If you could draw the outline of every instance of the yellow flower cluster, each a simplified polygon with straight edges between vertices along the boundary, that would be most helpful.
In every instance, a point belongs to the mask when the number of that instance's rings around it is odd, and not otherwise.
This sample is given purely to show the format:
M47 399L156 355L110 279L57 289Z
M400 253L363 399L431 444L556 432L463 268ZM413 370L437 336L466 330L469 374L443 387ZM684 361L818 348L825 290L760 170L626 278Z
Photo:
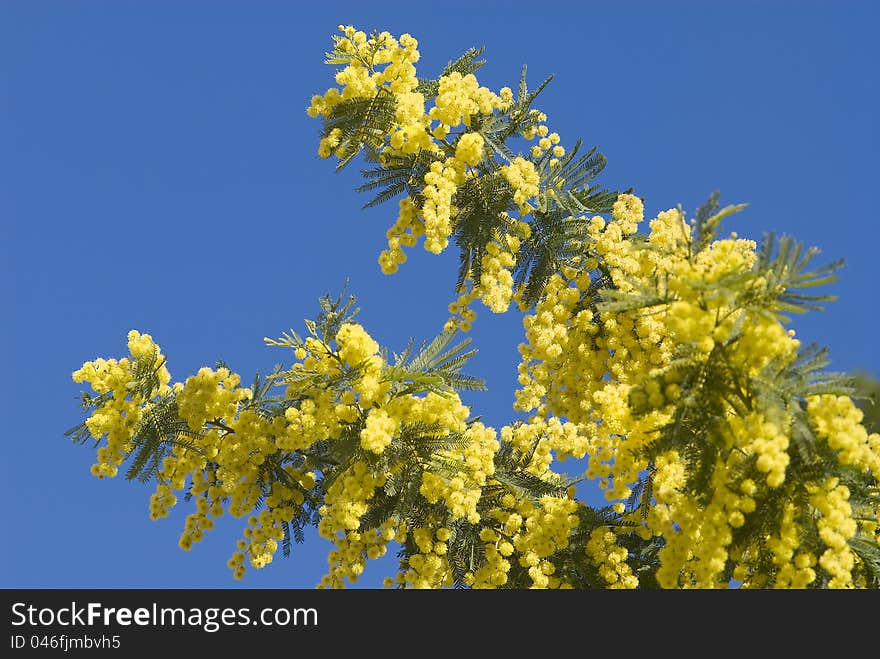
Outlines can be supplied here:
M648 511L647 519L637 528L638 535L644 539L648 539L655 535L661 535L675 531L675 523L673 517L676 507L684 498L683 490L686 482L686 464L677 451L672 450L662 453L655 459L652 483L655 503Z
M626 236L636 232L638 224L642 222L644 209L642 200L637 196L630 194L621 194L612 206L612 218L621 224L621 230Z
M577 508L579 504L572 499L549 496L543 496L537 503L527 499L519 499L508 493L501 497L501 506L492 510L482 522L487 525L481 529L479 537L484 543L485 563L474 572L465 575L465 583L475 588L484 589L498 588L508 583L510 571L514 560L528 572L532 588L570 588L571 586L555 575L556 568L552 560L554 553L568 547L572 530L578 526Z
M785 507L778 534L767 541L767 545L773 555L773 562L778 569L772 586L777 589L788 588L804 588L816 580L816 573L814 569L816 558L811 552L800 550L800 529L794 518L795 506L789 503Z
M128 348L130 356L119 360L99 358L85 363L71 375L76 383L88 382L95 392L110 398L95 410L85 422L92 437L96 439L106 438L106 444L97 450L97 461L91 468L91 473L98 478L117 476L118 467L128 456L132 448L131 439L144 413L144 405L155 395L167 395L170 391L168 384L171 378L160 350L150 335L131 330L128 334ZM154 391L144 392L132 387L138 365L144 361L149 364L154 364L157 386Z
M499 543L491 539L495 535L489 535L490 541L484 544L485 563L478 568L473 574L468 576L465 584L477 589L493 589L505 585L508 581L508 576L511 566L510 561L506 558L513 550L512 543L505 541ZM487 539L481 535L481 539Z
M365 409L374 404L380 404L387 401L389 383L382 380L381 375L384 362L379 354L379 345L366 332L363 327L355 323L347 323L342 325L335 338L339 352L339 356L348 366L360 366L363 372L359 380L352 386L352 392L356 395L359 405ZM332 357L328 351L326 361L332 361Z
M374 496L376 488L384 485L385 475L374 476L365 462L357 461L342 475L336 478L325 494L325 503L319 510L322 516L318 529L321 536L331 541L339 533L358 530L361 518L368 510L368 501Z
M826 440L831 448L839 451L838 458L841 464L852 466L870 471L880 481L880 434L876 433L868 434L861 422L864 414L853 402L851 398L844 396L820 395L807 397L807 413L818 437Z
M425 186L423 190L424 200L421 211L425 227L425 241L424 246L427 251L438 254L444 250L448 244L448 239L452 232L452 219L454 211L451 201L458 187L465 179L465 163L453 157L449 157L444 161L436 161L431 164L430 170L424 177Z
M254 568L262 568L272 562L279 543L284 537L284 524L290 523L296 514L296 509L302 505L304 498L302 491L275 481L272 485L271 493L265 500L266 507L256 515L251 515L248 519L248 525L243 532L244 537L237 542L237 550L228 563L228 567L233 570L233 576L240 580L246 572L244 561L246 557ZM284 470L290 480L306 490L312 489L315 482L314 473L300 470L287 465ZM216 502L213 507L219 509L211 515L222 513L222 508ZM251 503L246 511L237 511L246 514L252 511L255 504ZM207 503L199 506L198 513L207 508ZM198 481L195 474L192 481ZM231 514L236 515L236 512L230 509Z
M549 482L560 482L560 475L553 471L552 464L554 457L561 462L572 456L578 459L583 458L595 441L595 430L593 426L585 426L561 420L556 417L543 418L536 415L527 421L502 428L500 432L502 440L509 442L521 455L531 455L531 459L526 468L531 473Z
M795 358L800 344L792 332L770 315L755 312L748 301L769 286L761 277L753 277L744 293L724 284L731 278L748 276L755 262L755 242L733 238L716 240L697 254L692 253L691 229L678 209L666 210L651 221L645 246L629 240L642 222L643 202L633 195L621 195L614 205L610 222L598 216L589 220L584 252L550 279L532 314L524 319L526 341L522 346L515 408L546 420L565 419L576 426L578 453L588 456L586 477L598 480L607 498L621 513L635 483L650 466L643 451L655 441L681 405L695 407L701 403L682 388L698 384L684 378L723 354L726 365L746 378L758 378L769 364L784 366ZM734 532L756 508L756 479L772 489L785 484L792 422L787 413L760 409L741 415L728 405L722 425L706 427L704 441L714 442L726 457L718 458L711 475L708 500L702 504L682 490L690 466L674 450L654 459L653 501L637 533L643 537L665 537L657 579L665 587L725 587L725 569L732 560L751 587L760 581L750 573L756 554L730 553ZM848 397L816 397L807 401L809 419L820 436L839 452L840 462L876 473L880 459L877 436L869 436L859 424L861 416ZM618 291L639 294L652 284L663 301L648 309L601 311L584 301L595 281L590 273L601 259ZM808 552L802 551L778 578L783 584L806 584L813 566ZM502 430L502 436L524 447L537 437L533 420L517 429ZM532 460L537 473L547 473L553 453L539 441ZM822 568L843 575L847 554L830 554ZM750 469L752 478L741 476Z
M455 158L459 161L471 166L475 166L483 159L484 139L479 133L469 132L462 135L457 142L455 152Z
M857 530L857 523L852 517L852 509L848 500L850 495L849 489L836 478L830 478L820 486L815 486L810 501L820 516L817 525L820 538L827 548L819 558L819 564L831 577L828 584L829 588L849 588L853 587L852 572L855 562L855 557L847 541L855 535Z
M540 158L546 151L551 151L555 159L562 157L565 153L565 148L559 145L561 137L556 133L549 133L549 129L546 125L542 124L537 126L535 132L539 138L537 144L533 146L530 152L533 158ZM551 165L557 164L551 161Z
M370 410L367 416L364 429L360 432L361 447L365 450L377 453L382 453L387 446L391 444L392 439L399 429L399 420L390 417L384 409L377 409L375 408Z
M537 195L539 190L540 177L533 163L521 157L515 157L509 165L500 168L502 175L512 188L514 192L514 201L519 208L522 216L526 215L534 209L529 203L529 199Z
M349 140L380 140L383 161L420 152L429 153L433 159L424 178L420 196L401 200L397 221L387 232L388 245L377 258L383 274L394 274L406 260L405 248L413 246L424 235L424 249L437 255L446 249L455 226L458 210L455 205L455 194L467 179L487 174L478 168L486 156L486 140L477 130L470 130L476 117L486 117L510 107L514 93L505 86L497 94L480 84L475 75L453 72L439 77L433 105L426 109L426 98L415 90L418 84L414 63L419 60L416 41L406 34L398 41L386 32L369 36L351 26L340 26L343 35L334 37L335 51L326 62L344 66L336 75L337 87L330 88L324 95L314 96L308 110L309 116L331 118L337 104L354 99L393 99L396 117L384 134L359 135ZM528 236L529 226L523 221L521 228L501 241L496 236L481 264L479 281L468 280L448 324L467 332L476 315L468 306L473 299L479 299L495 313L505 312L514 296L511 269L515 266L521 238ZM529 200L539 194L540 176L532 161L519 155L498 169L513 190L513 200L523 217L533 210ZM559 134L548 130L544 113L531 109L528 116L531 126L520 133L526 140L538 140L529 153L533 159L549 153L553 167L565 153ZM343 133L334 127L320 140L319 153L325 158L334 153L341 158L347 157L351 148L342 142Z
M607 527L600 527L592 531L586 549L588 556L598 565L599 573L611 589L632 589L637 588L639 584L638 580L627 563L628 553L626 549L618 545L615 534Z
M451 129L459 125L470 126L472 115L490 115L494 110L507 108L512 99L512 91L508 88L503 88L498 96L485 87L481 87L475 75L469 74L463 76L456 71L439 78L439 90L434 105L427 115L440 123L433 130L433 135L438 139L444 139Z
M179 499L175 492L190 486L197 510L187 517L179 545L188 551L225 511L236 517L249 517L248 526L228 564L238 579L244 575L247 564L259 568L271 562L283 533L283 524L291 521L315 482L314 473L283 465L289 486L276 481L259 514L253 513L264 493L259 483L260 470L267 459L281 452L307 449L317 441L337 439L348 424L359 423L362 449L377 454L384 451L404 424L422 424L450 433L465 433L469 443L453 451L437 452L437 459L459 464L459 471L447 495L451 511L478 522L476 507L482 486L494 470L493 456L498 446L494 431L480 425L466 426L469 410L454 393L444 397L439 394L391 396L378 343L357 323L342 324L330 345L311 336L295 350L296 359L286 384L286 395L295 402L281 414L266 416L246 405L254 393L239 386L240 377L225 367L214 370L206 367L173 388L159 349L148 335L129 334L131 359L90 361L73 374L76 381L90 381L97 392L112 396L95 410L86 423L97 439L108 433L108 446L99 447L100 475L115 475L118 466L129 454L138 420L169 395L175 396L177 414L191 432L172 444L158 471L158 483L149 503L151 519L164 518ZM385 551L370 534L355 535L374 491L384 483L386 475L372 473L366 462L354 461L326 491L318 532L339 544L347 557L353 550L373 559ZM156 388L147 396L136 383L137 359L156 359ZM357 374L342 392L327 386L328 378L341 375L343 367ZM356 578L355 572L336 563L326 581L337 585L342 578ZM394 537L382 529L382 547Z
M446 324L445 329L457 328L465 332L469 331L477 315L470 305L477 298L494 313L503 313L507 311L512 300L516 299L512 270L516 264L516 256L523 241L529 237L531 231L527 222L517 221L507 233L503 234L496 230L493 239L486 246L486 251L482 258L479 281L475 283L472 277L467 277L456 301L450 304L448 308L451 315Z
M451 224L456 212L452 200L459 185L464 182L467 166L475 166L483 160L484 140L479 133L465 132L459 136L455 146L455 155L432 163L429 171L424 178L424 202L421 209L421 215L425 225L425 249L437 255L445 249L452 231ZM481 87L473 73L463 76L456 71L440 77L438 94L427 116L430 120L439 122L432 130L432 135L438 140L445 140L451 130L461 125L469 128L472 115L491 115L494 111L505 109L512 99L512 92L505 87L498 96L485 87Z
M484 158L484 137L477 132L468 131L474 116L487 116L508 107L512 100L512 91L505 87L497 94L482 86L474 75L452 72L439 78L437 95L431 108L426 111L424 95L416 90L419 84L415 63L419 60L418 41L406 33L396 40L388 31L369 36L353 27L340 25L342 35L334 37L334 54L327 59L328 64L346 64L336 74L337 87L331 87L322 95L314 95L307 111L309 116L331 118L338 104L353 100L394 99L394 120L383 135L362 133L351 138L352 144L343 142L343 131L336 126L320 139L318 151L320 157L346 157L359 141L378 141L383 145L380 150L383 158L399 157L424 151L436 157L424 179L423 204L418 208L408 199L401 203L398 220L388 232L388 248L380 254L379 263L383 273L392 274L406 259L402 247L413 246L420 236L425 235L424 247L428 252L439 253L446 249L456 211L451 202L458 187L464 182L468 167L476 167ZM450 132L458 128L465 129L455 138L453 155L444 155L444 147Z
M592 314L588 309L577 315L576 322L565 322L572 318L574 307L580 297L579 289L566 286L565 281L558 275L552 275L546 285L544 294L537 304L533 315L526 316L523 320L526 342L520 345L521 361L518 368L521 389L517 390L515 408L524 412L537 409L540 416L547 411L542 405L543 399L552 397L550 377L551 372L560 380L575 385L582 382L588 386L591 379L590 359L581 360L586 370L581 370L576 366L566 370L567 363L573 358L571 354L566 355L566 348L581 345L589 346L589 334L597 329L591 324ZM567 400L567 388L558 394ZM579 351L584 357L588 357L588 348ZM581 415L576 415L572 420L580 420Z
M293 514L292 510L277 509L273 510L265 509L257 516L250 517L248 521L249 527L244 530L244 535L249 541L248 550L251 564L258 569L264 567L272 561L278 546L284 535L282 523L291 521Z
M787 451L789 444L789 438L779 425L757 413L752 413L745 417L733 416L729 419L729 427L738 449L743 450L747 454L757 456L756 465L757 470L766 474L766 482L771 487L779 487L785 480L786 469L789 463L789 457Z
M520 246L520 240L517 236L509 234L503 238L499 236L487 245L486 254L483 258L479 287L476 292L480 293L483 304L495 313L502 313L507 311L514 293L514 282L511 270L516 265L516 255Z
M654 491L658 505L648 517L647 528L655 535L662 535L667 540L659 555L661 564L657 572L657 582L664 588L726 588L728 584L722 576L727 563L732 558L728 549L733 539L733 530L744 525L747 515L755 510L753 482L744 482L738 487L729 479L743 457L734 452L727 461L718 461L712 474L709 490L713 495L705 506L683 492L685 465L677 453L673 452L664 456L662 473L659 467L657 474L663 485Z
M237 415L239 403L249 398L252 393L247 389L239 388L240 376L230 372L228 368L221 368L216 371L203 366L196 375L188 377L183 385L176 388L179 416L186 421L190 429L197 431L208 421L228 423Z
M339 25L342 36L334 36L334 50L349 64L337 72L335 80L341 88L331 87L322 95L313 96L308 111L309 116L331 117L334 107L346 100L374 98L378 92L402 94L411 93L419 85L414 64L419 60L418 41L406 33L397 40L388 31L369 37L364 33L351 26Z
M440 433L462 433L467 441L445 450L437 450L423 466L421 492L430 503L444 502L451 520L462 518L474 523L481 521L477 508L483 487L494 472L493 458L498 447L495 431L479 423L465 424L470 412L456 394L440 395L432 392L422 396L412 394L388 397L386 383L382 397L363 398L361 382L371 375L370 368L382 368L377 344L358 324L349 323L342 325L336 336L337 354L348 365L369 367L361 381L353 383L351 396L343 394L340 403L354 406L358 391L359 405L365 420L360 435L361 449L381 455L404 425L418 424ZM365 462L356 462L336 478L326 492L318 531L337 545L330 558L331 569L321 582L321 587L343 587L346 582L355 583L366 561L383 555L390 540L404 540L406 529L392 525L376 530L361 529L361 522L377 489L384 485L387 475L372 473ZM438 587L450 584L451 572L444 556L445 548L441 539L410 558L408 569L398 576L398 585L416 587ZM456 473L448 473L448 465L456 465Z
M339 145L342 135L342 130L334 127L326 137L321 138L319 142L318 155L322 158L329 158L332 154L334 149Z
M388 249L381 252L379 258L379 264L384 274L392 274L397 271L399 265L405 262L407 257L402 248L415 246L418 238L426 233L424 223L418 216L418 208L410 198L406 197L399 202L399 213L396 223L385 233L388 240Z
M395 539L398 531L391 522L386 522L376 529L371 529L364 532L350 531L337 535L332 539L336 547L328 553L329 571L322 577L317 588L344 588L347 583L355 584L366 567L366 560L374 560L386 554L388 543Z
M417 527L412 530L413 540L420 551L408 557L408 567L397 575L396 581L400 586L421 589L425 589L449 587L453 584L453 573L446 556L448 547L447 542L452 534L448 528L442 527L435 531L431 528L425 527Z
M538 507L525 500L517 509L523 519L521 531L514 536L513 544L519 555L519 564L527 570L532 582L532 588L558 588L563 584L558 577L554 577L555 567L549 559L557 550L567 548L572 530L577 527L579 522L576 512L579 505L574 499L549 496L542 496Z
M214 526L211 518L222 515L225 500L230 513L240 517L249 514L261 495L255 481L256 469L275 448L271 433L280 431L284 420L266 421L247 410L240 410L240 404L252 396L251 390L239 388L239 376L224 368L217 369L203 368L184 382L169 386L170 378L159 349L150 336L133 330L128 335L132 359L90 361L72 375L75 381L89 381L98 393L112 393L113 397L95 410L85 424L97 439L106 437L106 445L98 449L98 464L91 470L99 476L113 476L131 449L140 419L150 417L170 394L176 395L177 414L192 432L173 444L159 469L157 487L150 499L150 518L164 518L179 499L173 492L185 489L189 477L192 481L192 494L196 496L196 512L188 516L179 544L186 551ZM157 385L152 392L142 392L143 374L137 371L138 360L154 360ZM266 550L272 549L268 536L259 540L264 546L261 559L252 552L252 560L265 564Z
M375 356L379 350L379 344L357 323L345 323L339 329L335 338L338 348L339 355L348 365L355 366Z
M469 441L463 449L454 451L448 450L437 452L437 458L444 464L459 463L461 466L451 478L429 470L423 472L420 492L431 504L443 500L452 520L463 518L476 525L481 518L477 508L487 478L494 473L493 457L499 446L494 429L477 422L468 427L464 435ZM460 425L464 426L464 418L459 418Z
M464 332L470 331L473 322L477 316L476 312L470 307L473 301L479 297L473 285L472 280L467 280L462 288L459 289L459 295L457 299L448 305L448 310L451 316L444 325L444 330L450 330L456 328Z

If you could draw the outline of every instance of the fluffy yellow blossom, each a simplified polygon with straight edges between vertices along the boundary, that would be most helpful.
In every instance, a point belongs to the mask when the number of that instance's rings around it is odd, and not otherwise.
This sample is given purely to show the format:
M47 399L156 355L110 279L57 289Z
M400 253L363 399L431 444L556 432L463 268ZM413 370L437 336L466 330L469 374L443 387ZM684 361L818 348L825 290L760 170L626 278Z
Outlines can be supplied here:
M425 186L423 191L424 201L421 212L425 227L425 239L424 246L427 251L438 254L445 249L452 231L452 221L453 211L452 200L458 185L464 181L464 171L465 163L451 156L442 162L435 161L424 178Z
M361 364L378 353L379 349L379 344L369 336L362 326L356 323L346 323L341 326L335 337L340 358L351 366L356 366Z
M623 232L628 235L634 233L638 225L643 220L643 205L642 200L634 195L628 194L621 194L613 205L612 216L614 220L621 223Z
M816 573L814 569L816 558L808 551L799 551L800 545L800 530L794 518L795 506L789 503L785 508L778 535L769 539L767 544L773 555L773 561L778 570L773 583L775 588L805 588L816 579Z
M816 487L810 501L821 516L817 524L819 535L826 548L819 558L819 565L831 576L829 588L853 588L852 572L855 562L855 557L847 541L855 535L857 530L857 523L852 517L852 509L848 500L850 495L849 489L835 477L829 479L820 487Z
M118 360L101 358L87 362L72 374L73 381L79 383L88 382L95 393L107 396L108 400L94 410L85 423L90 435L97 440L105 439L105 444L97 450L98 461L91 467L91 473L98 478L117 476L119 466L125 461L132 449L131 440L143 417L145 410L152 407L151 399L155 396L168 395L171 391L169 384L171 377L160 349L150 334L142 334L136 330L130 330L127 337L129 356ZM145 390L143 386L136 386L137 375L143 363L148 364L153 375L149 381L149 388Z
M848 396L821 395L808 397L807 402L807 412L811 422L815 427L817 436L827 441L830 447L838 452L838 458L841 464L850 465L870 471L880 481L880 433L869 434L861 423L864 414L853 402Z
M456 145L455 158L471 166L477 165L481 160L483 155L484 139L479 133L474 133L470 132L461 136Z
M250 390L239 388L240 377L225 367L215 371L208 367L202 367L195 376L188 377L178 395L178 412L192 430L198 430L208 421L230 421L237 413L239 403L251 396Z
M539 191L540 176L531 162L521 157L516 157L509 165L501 167L501 173L510 185L514 193L514 201L519 207L523 216L532 210L528 200L537 195Z
M617 545L615 534L606 527L599 527L592 532L589 541L586 546L587 553L598 566L600 574L611 589L633 589L638 587L638 579L633 573L626 561L628 556L626 549Z
M510 101L510 97L505 98L495 94L485 87L481 87L473 74L462 75L456 71L439 78L439 90L434 105L428 113L430 118L439 122L443 126L449 128L461 125L470 126L472 116L478 114L489 115L495 109L503 109Z
M365 450L380 454L391 442L394 435L399 430L399 421L391 418L385 410L381 409L371 409L366 420L364 429L360 432L361 443L361 447Z
M579 503L571 499L545 496L540 499L540 506L526 505L521 506L524 531L515 536L513 544L520 556L519 562L522 567L527 568L534 589L551 587L552 564L547 560L556 550L568 548L571 531L578 526L579 521L576 512Z

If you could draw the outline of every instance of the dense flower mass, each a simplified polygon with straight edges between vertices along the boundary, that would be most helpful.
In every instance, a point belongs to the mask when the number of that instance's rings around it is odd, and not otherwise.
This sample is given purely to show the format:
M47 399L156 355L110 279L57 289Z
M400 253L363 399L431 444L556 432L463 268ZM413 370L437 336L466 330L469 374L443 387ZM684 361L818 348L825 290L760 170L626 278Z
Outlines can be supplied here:
M381 272L393 275L406 260L404 248L414 246L422 236L424 249L435 254L443 253L467 216L456 202L466 188L504 184L509 210L519 212L519 222L514 224L507 214L488 240L478 246L480 267L470 268L461 294L450 322L459 329L467 332L476 314L467 305L478 298L494 313L505 312L516 294L512 270L517 263L523 238L531 233L529 217L543 188L560 186L563 179L543 181L538 169L543 166L556 173L566 152L558 133L549 131L544 112L517 107L510 87L503 87L496 93L481 85L473 71L451 69L442 73L430 87L421 82L414 64L419 61L418 42L408 33L397 38L386 32L367 34L351 26L341 26L327 63L337 67L335 82L324 94L314 96L306 112L325 123L317 154L324 159L335 155L342 163L364 148L374 153L377 160L389 168L405 168L410 195L400 202L398 219L387 232L388 247L378 255ZM525 156L511 156L507 164L497 166L498 141L514 135L532 143ZM499 231L505 223L511 230Z
M720 233L720 221L742 207L719 209L715 197L689 221L681 208L667 209L645 223L643 199L631 193L599 194L586 182L600 163L591 152L575 161L527 93L493 92L478 82L472 56L452 64L435 80L419 77L417 39L341 26L327 63L338 67L333 88L313 97L307 113L324 121L317 154L345 164L362 151L379 164L367 184L386 185L379 201L402 195L379 262L384 273L394 273L421 237L426 250L439 254L454 240L462 250L462 265L449 320L437 339L396 354L384 349L355 319L350 305L326 297L305 338L292 333L266 343L288 349L288 363L249 388L222 362L172 384L163 354L149 334L128 333L128 357L87 361L72 377L94 390L82 399L91 412L75 436L99 440L93 475L112 478L129 461L127 476L156 480L148 515L158 521L183 499L191 505L178 545L189 551L224 514L246 521L227 566L239 580L251 568L264 568L311 524L332 546L320 588L340 588L357 582L367 563L395 548L401 560L384 585L403 588L880 588L880 434L869 432L845 382L824 372L823 353L801 345L787 315L817 300L803 291L828 279L805 269L811 256L789 239L761 243ZM520 416L497 429L474 416L457 392L480 384L460 371L471 353L455 338L476 320L475 300L499 314L514 304L524 314L513 408ZM576 497L580 483L597 484L605 505L592 508ZM505 141L514 138L533 143L517 154Z
M339 127L330 128L320 141L318 155L325 158L335 155L343 160L369 139L385 161L420 153L427 153L434 160L422 178L423 200L419 206L402 204L398 221L388 232L389 246L379 257L380 268L387 274L393 273L405 259L401 246L412 246L418 237L424 235L424 248L430 252L440 253L447 247L456 211L452 201L458 188L469 173L483 161L485 153L483 135L468 130L476 118L489 116L509 106L512 99L512 91L505 87L497 94L479 84L476 76L455 71L438 77L436 96L428 100L419 90L419 81L415 64L419 60L418 41L408 34L395 38L386 31L369 36L351 26L339 26L342 36L334 37L334 53L328 60L328 64L343 65L334 78L339 87L331 87L322 95L314 95L307 111L309 116L333 119L346 103L387 101L393 105L393 113L381 135L372 134L368 137L361 131L347 138Z
M118 360L101 358L84 363L82 367L73 373L74 382L90 384L94 392L106 398L84 423L93 439L105 439L105 445L97 450L97 461L91 468L92 474L100 478L116 476L120 465L124 462L131 449L131 440L145 410L150 408L147 403L154 395L167 395L171 378L159 349L150 335L131 330L128 335L129 356ZM143 361L155 365L155 370L152 369L147 391L130 388L130 384L135 380L138 367Z

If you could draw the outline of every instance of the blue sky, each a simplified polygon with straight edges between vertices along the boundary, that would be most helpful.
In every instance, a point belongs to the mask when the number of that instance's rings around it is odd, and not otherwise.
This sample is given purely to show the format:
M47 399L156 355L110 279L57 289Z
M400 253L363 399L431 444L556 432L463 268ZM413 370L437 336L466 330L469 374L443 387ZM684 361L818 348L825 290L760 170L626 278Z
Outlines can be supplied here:
M716 188L723 203L751 203L727 228L757 239L764 230L791 234L823 251L820 262L846 258L841 281L827 288L840 297L827 311L793 319L800 338L830 346L833 370L880 372L876 337L879 228L875 214L878 167L877 7L872 2L629 2L465 3L127 2L6 2L0 8L0 281L6 321L1 324L3 432L0 497L5 503L5 530L0 547L0 587L313 587L324 572L327 544L313 536L292 555L235 583L225 565L242 525L228 517L188 554L176 547L186 508L157 523L146 517L150 485L91 478L92 449L71 444L62 432L83 419L70 373L90 358L123 355L127 330L149 331L164 350L175 381L222 357L247 380L286 357L262 342L314 316L319 295L338 291L348 277L362 308L360 320L379 342L399 351L410 337L432 337L445 321L458 261L452 251L438 257L417 249L395 277L383 276L375 262L394 214L392 204L363 212L356 165L340 174L316 156L318 124L304 113L310 97L331 85L332 69L321 62L338 23L412 34L420 40L420 74L432 76L469 46L485 46L488 63L477 75L489 87L514 86L525 63L532 83L556 76L537 103L568 146L579 137L603 150L610 163L599 181L610 188L635 188L650 215L680 204L691 212ZM487 379L490 390L467 398L494 426L510 420L521 319L482 311L471 334L479 350L470 371ZM368 568L359 585L372 588L393 571L391 556Z

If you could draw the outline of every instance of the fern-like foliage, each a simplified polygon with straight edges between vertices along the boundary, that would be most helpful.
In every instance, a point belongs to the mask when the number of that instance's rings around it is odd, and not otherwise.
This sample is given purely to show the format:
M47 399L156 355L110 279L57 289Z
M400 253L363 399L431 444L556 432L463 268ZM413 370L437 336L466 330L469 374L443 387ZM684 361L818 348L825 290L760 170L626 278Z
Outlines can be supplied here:
M477 391L486 389L482 379L463 373L462 369L477 350L470 348L472 340L467 338L455 343L458 332L454 329L444 331L428 342L424 342L414 354L412 341L401 354L395 355L393 363L387 366L383 375L384 380L393 382L396 395L404 395L417 392L434 392L442 395L454 391L470 390Z
M553 158L550 151L545 152L535 163L541 177L540 191L536 201L537 210L543 212L558 208L572 215L580 215L586 213L606 213L610 212L618 193L604 190L589 183L604 169L607 163L605 156L594 147L578 157L578 154L584 143L579 139L570 151L560 158Z
M384 164L375 168L360 171L366 182L357 188L357 192L372 192L377 191L373 199L365 204L364 208L374 207L405 193L411 198L418 202L421 197L421 192L424 186L424 176L428 173L431 163L437 159L436 155L421 149L418 153L384 158Z
M495 469L493 476L495 483L484 488L484 497L490 505L497 505L503 495L507 493L513 493L518 499L527 499L537 504L542 496L562 497L566 495L567 488L573 483L565 478L556 482L543 479L527 470L537 446L536 440L529 452L523 454L510 443L502 441L494 459Z
M459 289L464 286L466 280L479 281L482 274L482 261L486 253L487 245L497 236L504 236L512 227L513 221L508 213L512 205L513 193L508 182L498 173L468 180L459 188L455 198L460 212L456 219L455 241L459 248L460 265L456 285Z
M336 166L337 172L349 164L364 150L374 158L384 142L385 136L389 131L395 120L396 101L392 95L380 88L374 97L367 99L356 98L341 102L333 107L324 123L322 137L327 137L334 129L341 132L339 142L344 153Z
M515 283L520 290L523 302L530 307L534 305L540 297L549 278L556 273L575 256L583 254L583 242L587 240L587 217L580 215L572 215L565 209L557 207L544 211L535 211L530 226L531 232L529 238L524 241L514 273Z
M359 312L359 308L355 306L356 298L350 295L346 298L345 293L348 283L347 281L341 293L335 298L328 293L322 296L319 301L320 312L315 320L307 319L303 321L310 335L326 343L333 341L341 326L345 323L352 322ZM304 339L292 329L282 334L278 339L263 338L266 345L296 349L305 345Z
M200 436L201 432L191 430L185 421L179 419L176 396L166 394L145 408L133 437L133 447L126 476L128 480L136 479L144 483L156 478L163 459L175 448L202 452L192 440Z
M416 91L421 94L426 98L434 98L438 94L439 88L439 78L450 74L456 72L463 76L475 73L479 69L487 62L479 57L486 51L484 47L471 47L455 60L450 60L441 72L437 79L420 78Z
M113 393L108 391L97 396L93 396L86 392L82 392L80 396L81 407L84 411L88 411L99 408L113 398ZM93 437L85 421L81 422L65 431L63 435L78 444L83 444ZM96 444L100 441L99 439Z
M808 271L807 267L815 256L819 254L819 249L814 247L805 249L803 245L789 236L778 238L772 233L766 233L762 242L753 271L763 279L763 286L753 288L753 297L749 300L752 309L759 310L768 309L776 314L785 323L790 319L783 313L803 313L809 310L820 310L824 308L818 303L832 301L837 297L830 295L810 295L799 291L828 284L837 281L837 277L834 273L845 263L842 259Z
M703 205L697 211L695 217L691 222L692 234L691 255L692 257L706 248L717 236L721 227L721 223L724 219L745 209L749 204L728 205L721 210L719 202L720 191L714 191Z

